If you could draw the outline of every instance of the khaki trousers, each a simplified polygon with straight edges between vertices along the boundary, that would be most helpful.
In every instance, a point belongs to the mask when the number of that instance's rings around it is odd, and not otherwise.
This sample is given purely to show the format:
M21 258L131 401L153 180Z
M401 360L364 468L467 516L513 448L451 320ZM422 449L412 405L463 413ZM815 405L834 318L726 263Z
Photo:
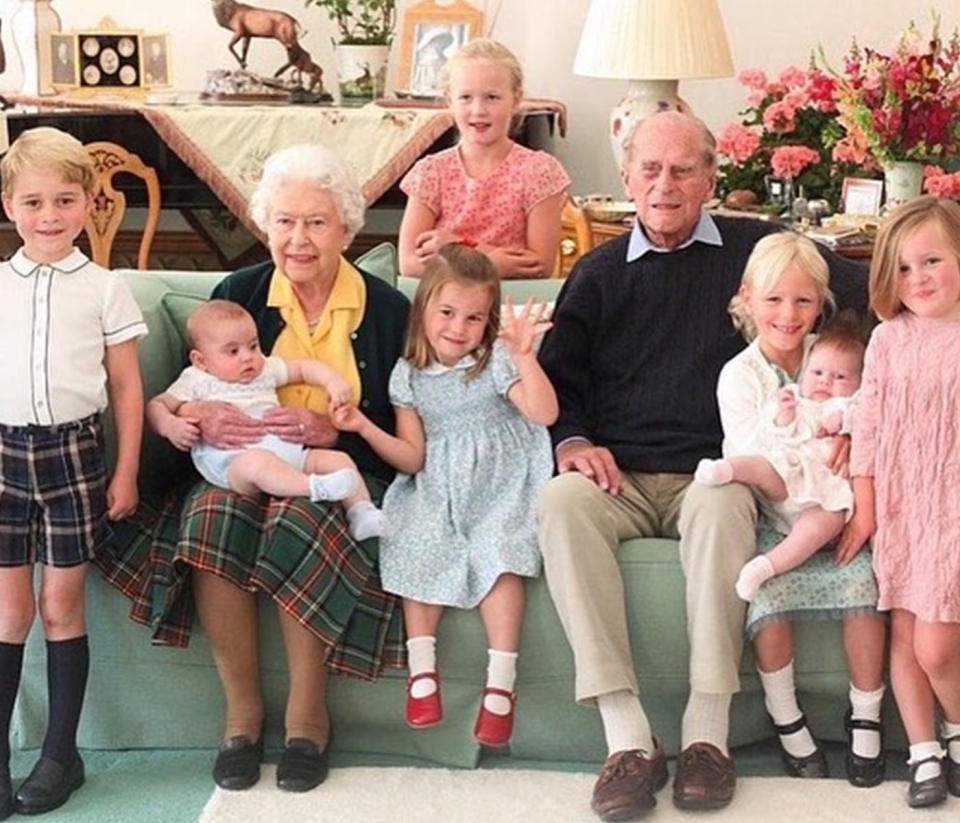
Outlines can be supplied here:
M624 473L622 492L613 497L580 473L570 472L554 477L544 486L538 501L538 528L547 584L574 655L576 676L575 695L578 702L594 702L595 696L625 689L638 693L627 627L623 583L615 555L621 541L635 537L680 537L680 560L686 579L687 630L691 649L690 668L691 689L706 693L729 694L739 690L738 668L742 650L745 603L738 598L733 587L740 568L755 552L756 507L750 489L737 483L713 488L691 483L691 475Z

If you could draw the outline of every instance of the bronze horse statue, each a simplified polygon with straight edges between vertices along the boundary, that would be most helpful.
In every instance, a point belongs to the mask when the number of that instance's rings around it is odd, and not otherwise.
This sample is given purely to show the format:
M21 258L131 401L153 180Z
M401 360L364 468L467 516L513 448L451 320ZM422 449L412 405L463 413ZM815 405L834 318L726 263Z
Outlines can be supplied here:
M288 13L278 10L262 8L231 0L211 0L213 13L218 24L235 33L228 45L229 50L237 60L241 68L246 68L247 56L251 39L257 37L277 39L288 51L296 45L301 28L299 22ZM234 48L238 42L241 43L239 54Z

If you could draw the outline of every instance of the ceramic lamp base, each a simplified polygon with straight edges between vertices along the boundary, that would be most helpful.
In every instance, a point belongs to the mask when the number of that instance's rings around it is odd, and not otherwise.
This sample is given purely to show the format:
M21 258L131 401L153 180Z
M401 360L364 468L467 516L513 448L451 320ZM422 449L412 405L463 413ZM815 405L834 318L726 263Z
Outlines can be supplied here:
M617 168L622 171L627 143L637 125L647 117L660 111L670 110L691 113L689 106L677 96L678 80L631 80L626 94L611 112L609 126L609 135Z

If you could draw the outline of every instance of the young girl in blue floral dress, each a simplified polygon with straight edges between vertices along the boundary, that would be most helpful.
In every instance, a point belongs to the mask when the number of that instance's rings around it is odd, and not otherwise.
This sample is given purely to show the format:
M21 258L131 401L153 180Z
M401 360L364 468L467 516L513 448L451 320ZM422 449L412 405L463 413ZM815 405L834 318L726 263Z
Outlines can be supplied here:
M441 722L442 708L435 654L435 635L444 607L479 608L490 646L487 682L474 730L476 739L487 746L506 746L512 734L516 661L525 600L523 578L537 575L541 566L535 530L534 500L552 472L552 456L546 427L554 422L558 409L556 394L536 359L534 342L551 324L541 321L543 307L534 308L530 300L517 316L509 305L500 331L500 291L497 270L484 254L462 245L447 244L427 264L414 301L404 354L390 377L390 396L396 412L396 437L384 432L353 406L339 408L331 417L338 428L359 433L399 473L382 501L385 523L380 555L383 587L403 597L410 671L405 715L407 724L419 730Z

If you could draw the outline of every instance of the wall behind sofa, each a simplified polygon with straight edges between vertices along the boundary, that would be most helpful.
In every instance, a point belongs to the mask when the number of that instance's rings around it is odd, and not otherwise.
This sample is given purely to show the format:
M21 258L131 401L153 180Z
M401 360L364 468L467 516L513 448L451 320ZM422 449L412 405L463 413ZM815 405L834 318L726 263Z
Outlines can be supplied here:
M589 0L471 0L477 7L486 9L488 21L499 7L492 34L517 52L526 71L528 96L554 97L568 104L570 124L567 140L557 142L556 151L572 175L575 193L602 191L620 195L619 179L606 145L605 131L608 112L626 89L625 81L591 79L572 75L572 65ZM801 3L784 0L719 0L736 68L760 68L775 74L789 65L806 66L811 49L820 41L837 65L854 34L861 43L887 50L898 32L913 18L928 30L932 0L811 0ZM170 32L175 85L182 90L199 90L208 68L229 67L235 64L226 47L230 34L216 25L208 0L165 0L131 3L127 0L52 0L66 30L94 25L104 16L112 16L120 26ZM734 118L743 103L744 93L733 78L718 80L683 81L679 89L692 108L715 130ZM334 29L321 9L304 7L302 0L247 0L253 4L286 10L299 19L306 31L302 42L324 68L328 88L335 87L335 63L330 39ZM17 89L20 83L20 69L10 38L10 19L18 0L0 0L4 47L7 52L7 70L0 78L0 89ZM276 42L253 41L250 51L250 68L270 74L283 62L283 50ZM939 3L947 32L960 22L960 11L954 2ZM400 47L392 52L390 81L393 86ZM401 9L417 0L398 0Z

